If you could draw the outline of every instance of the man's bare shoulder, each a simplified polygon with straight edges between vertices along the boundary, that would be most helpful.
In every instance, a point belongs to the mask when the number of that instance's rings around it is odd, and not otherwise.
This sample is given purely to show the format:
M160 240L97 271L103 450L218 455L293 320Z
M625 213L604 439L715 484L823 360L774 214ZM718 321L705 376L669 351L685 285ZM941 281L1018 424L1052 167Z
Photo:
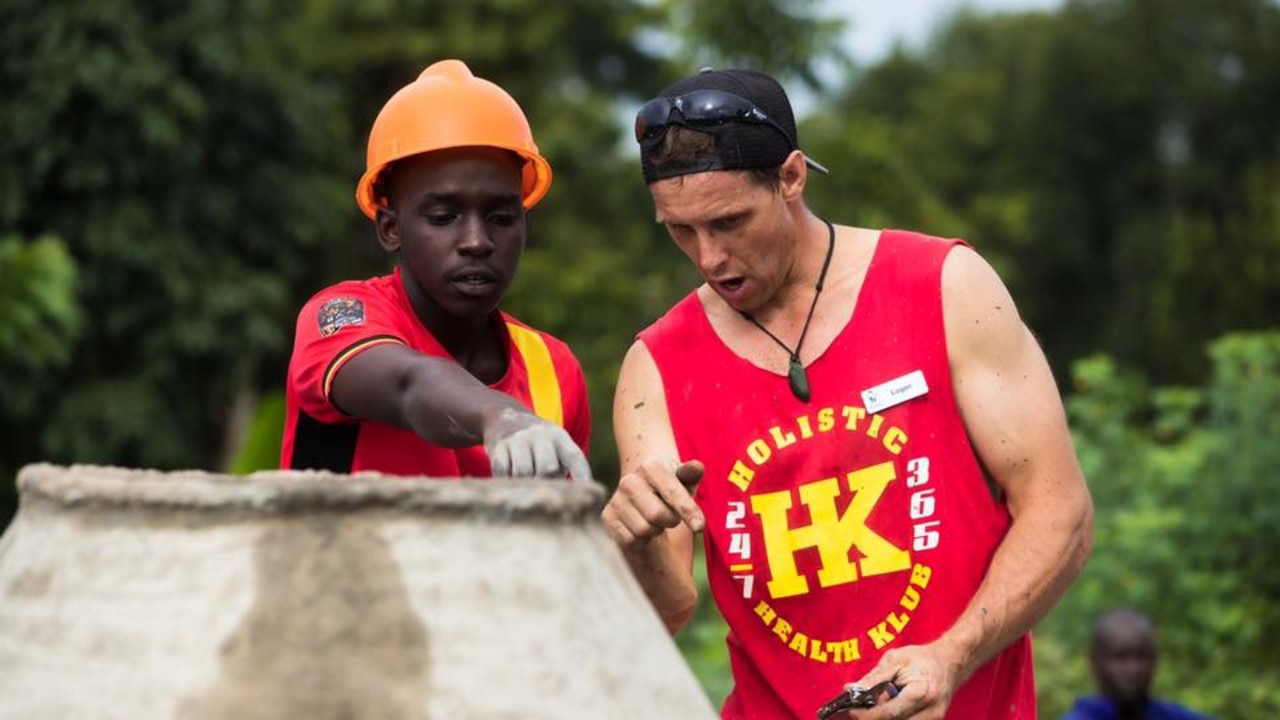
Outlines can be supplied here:
M949 355L953 361L974 355L984 355L1009 349L1009 344L1019 342L1026 331L1015 303L1005 284L991 264L976 251L966 245L956 245L948 254L942 269L942 300Z

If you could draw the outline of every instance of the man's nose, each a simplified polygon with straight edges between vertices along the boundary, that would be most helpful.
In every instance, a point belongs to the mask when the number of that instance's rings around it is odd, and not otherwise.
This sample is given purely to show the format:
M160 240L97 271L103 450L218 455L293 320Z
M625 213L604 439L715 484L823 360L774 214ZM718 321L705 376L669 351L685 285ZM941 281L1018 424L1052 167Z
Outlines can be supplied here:
M715 275L723 268L727 261L728 256L723 244L705 232L700 232L698 238L698 267L704 275Z
M468 217L464 222L460 231L461 235L458 245L458 252L463 255L478 256L487 256L493 252L494 246L487 227L482 217Z

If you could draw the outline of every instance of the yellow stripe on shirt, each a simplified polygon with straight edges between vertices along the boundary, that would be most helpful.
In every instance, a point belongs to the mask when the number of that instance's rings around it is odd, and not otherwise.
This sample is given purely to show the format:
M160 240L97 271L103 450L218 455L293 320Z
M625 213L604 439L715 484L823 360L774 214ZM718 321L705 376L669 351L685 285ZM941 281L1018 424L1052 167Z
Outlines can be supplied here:
M564 423L562 400L558 376L555 371L550 352L543 338L537 332L516 323L508 322L507 326L513 342L523 359L528 374L529 388L535 414L548 421L563 427Z
M381 335L367 338L357 342L341 351L328 365L321 379L321 387L324 398L332 403L330 395L333 379L344 364L361 352L375 346L386 344L395 344L404 345L403 341L393 336Z

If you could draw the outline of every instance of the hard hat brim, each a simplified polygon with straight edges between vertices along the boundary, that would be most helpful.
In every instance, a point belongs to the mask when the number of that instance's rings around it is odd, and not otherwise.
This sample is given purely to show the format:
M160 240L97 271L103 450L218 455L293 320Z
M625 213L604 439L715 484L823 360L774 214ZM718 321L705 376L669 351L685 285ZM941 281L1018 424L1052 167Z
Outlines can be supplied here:
M524 162L522 169L522 205L527 209L534 207L548 192L552 182L552 171L550 165L542 156L520 148L502 147L501 149L510 150L520 156ZM374 192L374 185L382 171L393 162L412 155L392 159L385 163L370 169L363 174L358 183L355 195L358 206L368 218L374 219L379 205ZM477 145L471 147L494 147Z

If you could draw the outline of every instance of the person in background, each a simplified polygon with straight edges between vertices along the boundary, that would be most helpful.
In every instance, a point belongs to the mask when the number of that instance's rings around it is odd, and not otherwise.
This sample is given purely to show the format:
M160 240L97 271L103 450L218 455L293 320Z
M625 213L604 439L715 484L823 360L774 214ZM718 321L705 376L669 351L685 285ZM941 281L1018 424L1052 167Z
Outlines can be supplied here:
M1212 720L1174 703L1151 698L1151 688L1157 664L1157 649L1153 624L1147 616L1133 609L1121 608L1104 613L1095 621L1090 648L1090 663L1098 693L1095 697L1079 698L1063 720Z
M639 108L634 130L658 221L706 282L639 335L620 371L613 412L622 476L601 518L672 633L688 622L697 598L692 566L694 534L701 531L711 592L729 628L727 643L735 685L721 712L726 719L811 720L824 702L854 687L878 688L873 708L839 711L839 717L986 720L1036 718L1030 630L1057 602L1084 565L1092 540L1092 504L1072 447L1059 394L1045 358L994 270L967 243L910 232L837 225L806 206L806 184L825 169L801 152L790 102L776 79L751 70L707 70L679 81Z
M282 468L436 476L569 476L585 482L592 478L586 456L591 424L583 370L565 343L506 314L498 307L513 279L525 245L527 212L547 193L552 177L550 165L539 153L523 111L506 90L474 75L462 61L451 59L432 64L385 103L370 132L366 171L357 185L356 203L373 222L379 244L398 259L391 275L334 284L312 297L300 311L287 381L287 425L281 453Z

